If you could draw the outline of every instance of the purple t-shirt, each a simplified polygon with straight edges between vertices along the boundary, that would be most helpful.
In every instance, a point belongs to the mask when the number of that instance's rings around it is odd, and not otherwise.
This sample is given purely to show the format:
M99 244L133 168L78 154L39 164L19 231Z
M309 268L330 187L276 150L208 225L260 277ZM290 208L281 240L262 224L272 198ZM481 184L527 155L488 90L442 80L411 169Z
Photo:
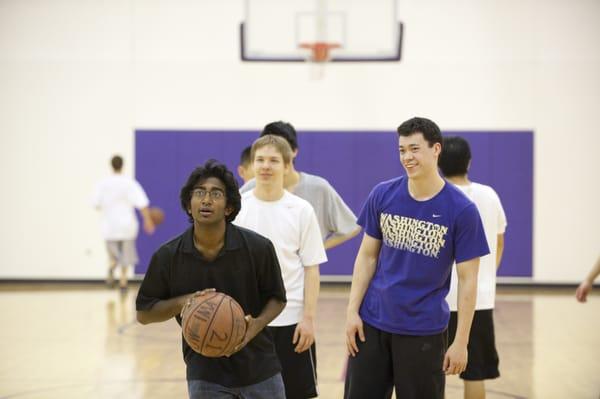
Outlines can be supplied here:
M454 260L458 263L486 255L489 251L482 224L477 208L462 192L448 182L437 195L426 201L417 201L410 196L408 189L408 180L405 176L377 184L370 194L361 211L358 221L368 235L382 242L375 272L360 308L359 314L366 323L386 332L407 335L431 335L443 332L447 327L450 312L445 298L449 290L451 271Z

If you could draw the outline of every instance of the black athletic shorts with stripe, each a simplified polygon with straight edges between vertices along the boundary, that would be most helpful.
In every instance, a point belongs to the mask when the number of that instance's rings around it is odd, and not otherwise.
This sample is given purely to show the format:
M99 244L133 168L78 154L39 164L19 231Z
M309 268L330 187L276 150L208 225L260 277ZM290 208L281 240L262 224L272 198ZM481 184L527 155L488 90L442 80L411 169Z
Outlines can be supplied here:
M473 381L477 381L496 378L500 376L499 369L499 359L495 344L495 338L493 318L493 309L487 309L485 310L476 310L474 316L469 337L468 348L468 361L466 370L459 375L461 379ZM456 334L457 322L457 312L451 312L451 315L448 329L449 337L449 342L452 343Z
M344 399L386 399L391 397L392 389L395 389L397 398L408 399L444 399L445 374L442 369L447 346L447 332L429 336L411 336L388 333L363 323L366 342L362 342L357 338L359 352L355 357L349 356L344 395Z
M277 355L280 361L282 368L282 375L287 399L304 399L313 398L318 396L316 367L316 345L314 344L307 350L301 353L294 352L295 345L292 343L293 337L297 324L279 327L267 327L272 335Z

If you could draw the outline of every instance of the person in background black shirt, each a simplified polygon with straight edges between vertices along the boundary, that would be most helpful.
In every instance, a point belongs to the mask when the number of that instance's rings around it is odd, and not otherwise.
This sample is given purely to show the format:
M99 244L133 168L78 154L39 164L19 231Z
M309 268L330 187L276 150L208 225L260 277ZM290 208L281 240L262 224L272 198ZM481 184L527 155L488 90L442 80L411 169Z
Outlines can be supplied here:
M154 254L136 299L137 320L143 324L166 321L174 317L181 326L181 312L193 298L216 290L231 296L240 304L246 313L247 331L242 343L225 357L209 358L197 353L182 339L184 357L190 398L239 397L266 398L285 398L284 388L280 373L281 369L270 334L263 328L285 308L286 296L279 265L273 245L268 239L253 232L230 224L241 208L240 194L233 174L223 165L211 160L192 172L180 193L181 205L193 225L179 236L161 246Z

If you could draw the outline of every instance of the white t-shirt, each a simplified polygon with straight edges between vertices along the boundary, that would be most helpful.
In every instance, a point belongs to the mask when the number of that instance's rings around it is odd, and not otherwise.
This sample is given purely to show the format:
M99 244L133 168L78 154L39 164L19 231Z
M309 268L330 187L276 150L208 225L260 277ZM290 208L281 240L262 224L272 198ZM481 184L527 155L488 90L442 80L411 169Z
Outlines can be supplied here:
M102 214L101 219L101 231L105 240L134 240L137 236L139 227L134 208L142 209L149 205L149 201L145 192L139 183L132 178L118 174L116 174L102 180L96 187L92 200L92 205L100 210Z
M281 314L270 323L271 326L284 326L296 324L301 320L303 312L304 294L304 267L318 265L327 261L327 259L318 224L313 208L307 201L285 190L282 198L276 201L263 201L257 198L252 190L242 194L241 210L233 223L257 232L272 241L279 261L286 291L287 303Z
M480 258L480 263L478 277L478 284L476 305L475 310L493 309L495 303L496 281L496 270L497 236L505 232L507 221L501 202L496 192L489 186L471 182L468 186L456 185L462 191L475 203L480 214L489 248L490 254ZM446 299L449 305L451 311L457 311L457 277L456 267L453 267L451 281L450 291Z

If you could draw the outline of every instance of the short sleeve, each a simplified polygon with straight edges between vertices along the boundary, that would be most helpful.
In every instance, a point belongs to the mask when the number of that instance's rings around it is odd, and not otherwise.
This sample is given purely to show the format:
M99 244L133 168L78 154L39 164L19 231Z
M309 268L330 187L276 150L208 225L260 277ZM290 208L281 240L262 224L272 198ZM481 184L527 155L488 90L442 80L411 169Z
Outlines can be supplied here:
M327 182L326 193L327 202L326 206L327 212L327 223L328 233L336 235L346 235L351 233L359 227L356 223L356 217L352 211L333 187Z
M150 310L158 301L169 299L170 295L169 275L168 272L171 262L168 250L163 246L153 255L150 264L140 287L136 300L136 310Z
M496 192L494 191L497 209L497 230L498 234L504 234L506 230L507 224L507 218L500 199Z
M287 302L285 289L281 273L281 269L274 247L270 240L266 240L264 247L260 252L262 257L257 261L258 279L261 298L264 304L271 298L276 298L283 302Z
M303 210L301 221L302 225L299 256L303 266L310 266L322 264L327 261L327 256L325 251L319 226L315 213L312 207L307 203L306 207Z
M134 180L133 183L130 194L130 201L136 208L141 209L147 207L149 204L149 200L143 188L138 182Z
M475 204L471 203L459 214L455 222L454 247L456 263L467 261L475 258L484 256L490 253L482 222L478 211Z
M252 180L247 181L239 190L241 194L242 194L251 190L254 189L256 184L255 179L250 179Z
M377 187L375 187L369 195L359 215L357 223L364 228L366 234L376 239L380 240L383 238L379 221L379 216L377 196Z

